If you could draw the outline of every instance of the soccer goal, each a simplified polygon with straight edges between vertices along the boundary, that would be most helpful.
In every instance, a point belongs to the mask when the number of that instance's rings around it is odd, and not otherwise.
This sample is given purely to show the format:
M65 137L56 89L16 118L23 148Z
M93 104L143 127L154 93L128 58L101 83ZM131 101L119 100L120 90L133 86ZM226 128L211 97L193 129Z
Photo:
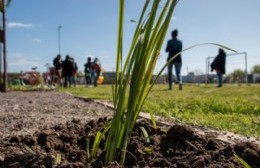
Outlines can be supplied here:
M245 82L248 83L248 79L247 64L247 53L245 52L237 52L239 53L227 54L226 57L226 72L231 72L231 70L240 69L244 69L245 75ZM214 56L208 56L210 57L206 57L206 68L205 83L208 83L209 81L209 77L210 77L212 73L210 71L210 65L213 60L216 57ZM236 56L238 58L233 58Z

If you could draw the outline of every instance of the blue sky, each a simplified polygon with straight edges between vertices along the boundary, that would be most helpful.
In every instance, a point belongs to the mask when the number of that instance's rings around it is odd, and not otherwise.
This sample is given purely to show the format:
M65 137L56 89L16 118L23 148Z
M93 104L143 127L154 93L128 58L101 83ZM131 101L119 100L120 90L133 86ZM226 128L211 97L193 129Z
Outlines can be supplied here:
M52 64L52 60L58 53L58 26L61 25L60 33L61 47L61 54L63 59L68 54L75 58L80 70L83 70L83 66L88 56L97 57L101 59L103 68L107 71L112 71L115 66L118 10L118 0L13 0L11 4L7 9L6 17L7 21L7 44L8 72L17 72L29 70L35 66L42 72L46 71L45 63ZM165 46L167 41L170 37L170 31L176 28L179 30L179 37L183 42L184 48L200 43L212 42L223 44L240 52L247 52L248 62L248 72L254 64L260 64L260 9L260 0L180 0L175 10L168 33L161 51L161 55L157 63L155 74L165 64L167 56L165 52ZM205 61L207 56L216 56L218 49L216 46L201 46L183 53L183 63L182 74L193 71L199 74L205 72ZM125 14L124 45L124 54L126 55L136 24L129 21L132 19L138 19L141 11L144 0L126 0ZM227 71L230 72L236 68L245 69L244 55L236 55L227 58Z

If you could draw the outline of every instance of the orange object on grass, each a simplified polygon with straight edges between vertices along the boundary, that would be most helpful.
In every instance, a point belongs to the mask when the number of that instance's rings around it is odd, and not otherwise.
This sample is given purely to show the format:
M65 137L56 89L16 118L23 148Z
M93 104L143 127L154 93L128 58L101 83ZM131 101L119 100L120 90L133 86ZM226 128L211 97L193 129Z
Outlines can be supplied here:
M97 84L103 84L104 80L104 76L99 76L98 81L97 79Z

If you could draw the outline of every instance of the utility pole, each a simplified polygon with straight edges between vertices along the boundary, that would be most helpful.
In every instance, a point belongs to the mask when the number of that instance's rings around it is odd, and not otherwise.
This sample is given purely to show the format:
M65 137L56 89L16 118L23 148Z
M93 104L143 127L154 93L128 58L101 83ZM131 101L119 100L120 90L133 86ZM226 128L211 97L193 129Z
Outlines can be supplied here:
M7 66L6 49L6 33L5 29L6 31L5 16L5 0L0 0L0 5L1 9L0 10L2 14L2 26L0 30L0 46L2 42L3 46L3 65L4 70L3 77L3 85L1 82L1 91L6 92L7 92L8 88L7 87ZM0 64L2 64L2 60L0 60L1 61ZM2 54L2 51L0 51L1 52ZM2 73L0 74L2 75ZM0 77L2 78L2 76Z
M59 28L57 29L58 31L58 52L60 56L61 53L61 40L60 31L62 27L61 25L57 27Z

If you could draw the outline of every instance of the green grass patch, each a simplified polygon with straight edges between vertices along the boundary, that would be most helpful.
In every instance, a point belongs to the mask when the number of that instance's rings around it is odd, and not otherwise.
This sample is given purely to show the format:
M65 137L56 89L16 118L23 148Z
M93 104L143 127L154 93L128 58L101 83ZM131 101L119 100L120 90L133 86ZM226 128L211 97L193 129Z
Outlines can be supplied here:
M147 112L152 112L157 115L165 117L169 119L173 117L183 122L190 124L207 126L239 133L248 136L260 137L260 85L225 85L221 88L217 88L216 85L184 85L184 90L181 91L177 90L177 85L173 90L169 91L167 85L161 84L163 85L155 85L148 97L145 103L142 111ZM95 99L111 101L112 103L112 92L111 85L104 85L91 88L81 86L81 87L65 89L61 87L60 91L67 92L80 96L84 96Z

